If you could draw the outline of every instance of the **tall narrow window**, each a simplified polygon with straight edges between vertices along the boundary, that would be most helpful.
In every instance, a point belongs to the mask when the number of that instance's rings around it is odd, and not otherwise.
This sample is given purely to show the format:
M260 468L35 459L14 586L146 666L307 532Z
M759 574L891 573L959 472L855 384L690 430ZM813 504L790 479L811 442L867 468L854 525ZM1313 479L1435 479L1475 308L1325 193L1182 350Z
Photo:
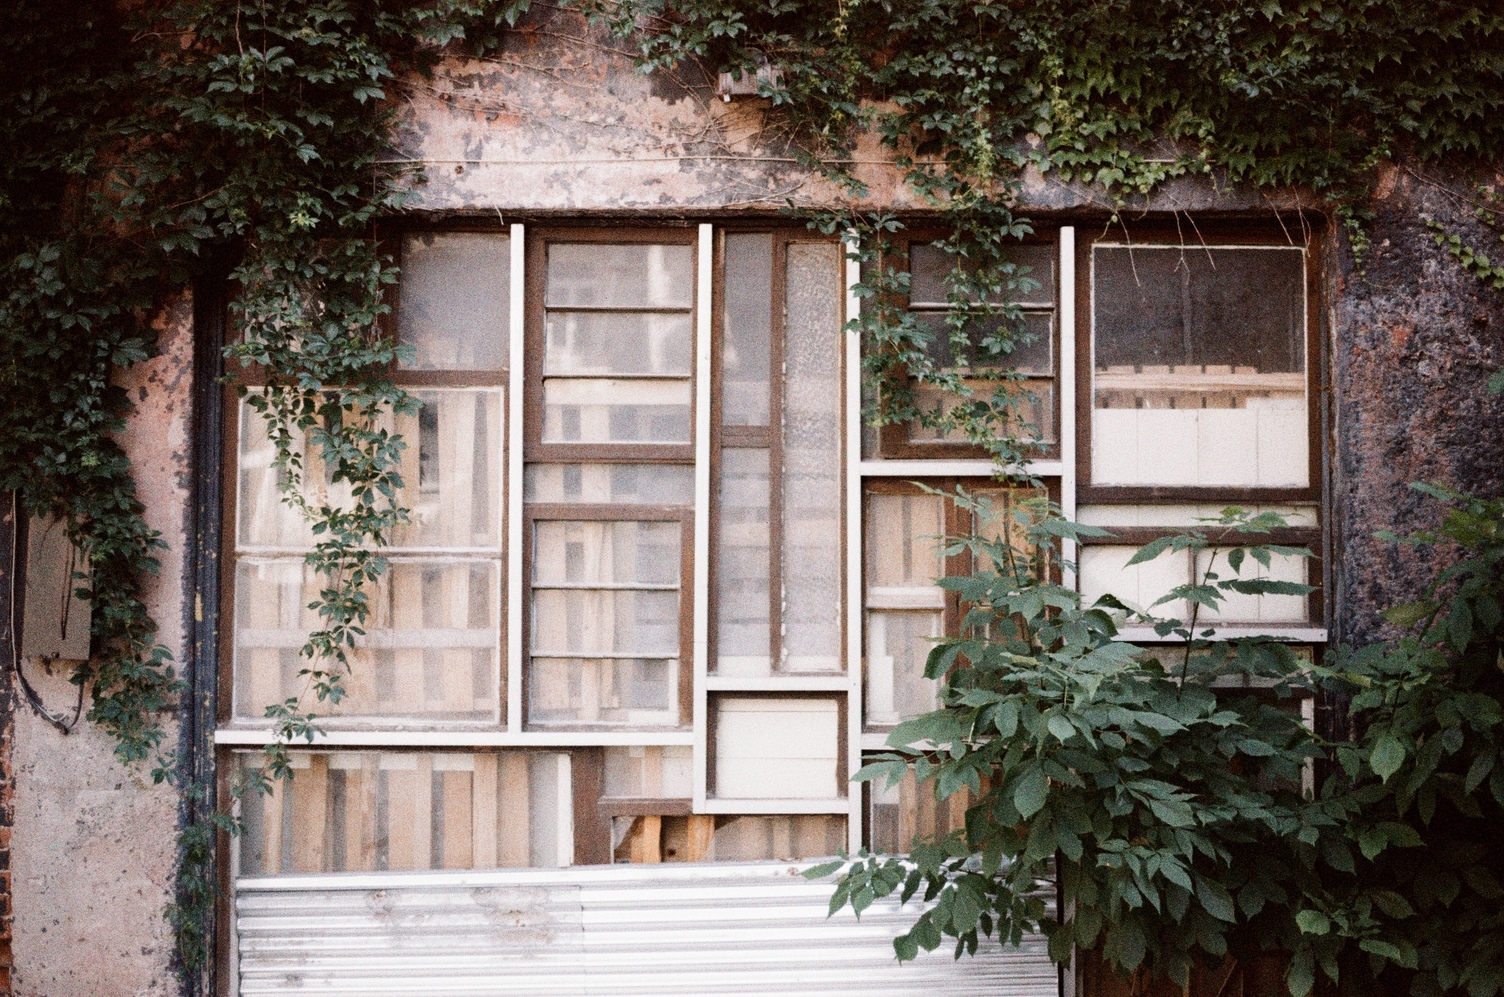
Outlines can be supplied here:
M533 248L535 344L530 382L538 410L529 428L525 535L530 593L528 618L527 723L534 727L677 727L689 720L693 459L692 439L695 276L694 245L684 232L625 241L582 241L567 234L542 237Z
M722 302L716 437L716 555L713 671L724 676L758 677L782 673L834 672L843 669L840 568L843 548L841 254L837 244L804 242L769 233L730 233L724 239L725 290Z

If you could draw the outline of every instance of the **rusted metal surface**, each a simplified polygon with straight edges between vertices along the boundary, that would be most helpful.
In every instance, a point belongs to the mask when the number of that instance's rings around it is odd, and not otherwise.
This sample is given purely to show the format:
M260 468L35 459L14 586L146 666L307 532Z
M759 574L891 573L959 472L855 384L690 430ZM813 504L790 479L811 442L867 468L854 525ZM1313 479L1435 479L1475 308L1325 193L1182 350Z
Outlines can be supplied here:
M285 877L240 881L236 892L240 996L276 994L449 997L462 994L571 995L863 995L902 997L984 993L998 997L1056 997L1059 979L1039 936L1026 937L1018 950L987 941L974 958L953 959L949 945L902 966L895 960L891 939L918 914L891 901L874 904L859 920L847 910L827 919L831 883L805 881L798 867L777 863L735 865L621 866L560 870Z

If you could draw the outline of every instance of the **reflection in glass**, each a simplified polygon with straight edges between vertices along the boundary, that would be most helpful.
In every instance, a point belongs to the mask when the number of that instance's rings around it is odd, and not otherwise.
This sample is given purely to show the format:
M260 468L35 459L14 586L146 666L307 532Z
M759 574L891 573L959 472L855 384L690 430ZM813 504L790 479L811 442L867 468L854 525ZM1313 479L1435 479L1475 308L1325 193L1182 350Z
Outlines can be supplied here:
M1010 302L1044 306L1053 305L1055 296L1054 277L1056 254L1054 245L1045 243L1021 243L1007 247L1006 259L1017 266L1020 272L1014 277L1014 287L1004 289L1003 293L988 299L995 303ZM910 245L911 298L911 305L945 306L950 300L950 289L945 279L955 269L958 258L932 243ZM960 259L964 273L975 273L975 263L967 259ZM1026 290L1024 285L1027 281L1034 286Z
M316 703L300 672L312 665L299 654L311 631L326 625L309 605L317 600L323 581L298 558L263 560L243 557L236 565L235 648L235 711L238 718L261 719L268 705L304 695L304 706L333 719L406 715L455 720L495 720L505 685L499 663L501 598L498 567L494 560L455 560L393 559L379 582L367 590L371 612L353 652L340 703Z
M399 342L413 348L412 360L401 365L409 370L501 370L507 368L509 351L510 240L506 235L490 233L425 233L403 237L397 318Z
M687 309L692 306L694 293L694 247L690 245L571 243L551 243L548 249L546 306L550 308L574 307Z
M546 657L535 654L529 672L528 718L530 725L613 725L639 727L676 727L680 722L678 703L678 659L616 658L599 659Z
M769 452L763 449L727 448L723 450L720 471L716 606L716 672L727 675L767 675L771 671L770 632L770 489Z
M725 239L725 267L726 279L721 376L721 414L724 425L765 426L769 424L772 318L772 236L768 233L731 233Z
M1191 486L1221 485L1298 487L1309 484L1309 450L1305 363L1305 253L1299 248L1228 249L1166 246L1097 246L1093 253L1093 380L1092 479L1095 484Z
M689 377L692 371L692 321L689 313L666 313L553 312L547 318L543 369L544 375L651 375Z
M691 438L691 386L688 380L647 379L623 380L575 378L548 378L543 381L543 442L614 443L689 443Z
M678 505L688 505L693 503L693 467L681 465L643 464L531 464L524 471L524 500L529 503Z
M560 753L488 752L475 753L316 751L292 750L293 779L273 781L270 794L247 793L238 801L245 832L237 837L239 876L293 873L568 866L573 860L570 757ZM241 756L241 766L253 770L260 762L260 755Z

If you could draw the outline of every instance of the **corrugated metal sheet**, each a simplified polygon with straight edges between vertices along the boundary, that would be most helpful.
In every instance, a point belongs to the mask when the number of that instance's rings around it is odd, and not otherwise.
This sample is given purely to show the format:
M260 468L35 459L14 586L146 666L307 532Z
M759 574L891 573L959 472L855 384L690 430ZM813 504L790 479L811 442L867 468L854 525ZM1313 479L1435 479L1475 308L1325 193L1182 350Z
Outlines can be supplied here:
M858 920L848 910L827 919L830 884L807 882L787 863L635 866L519 871L282 877L240 880L236 897L240 995L270 994L459 997L471 995L570 997L577 995L823 995L1057 997L1057 976L1040 937L1027 939L1021 950L986 943L975 958L952 959L948 948L899 966L890 942L918 913L892 902L875 905Z

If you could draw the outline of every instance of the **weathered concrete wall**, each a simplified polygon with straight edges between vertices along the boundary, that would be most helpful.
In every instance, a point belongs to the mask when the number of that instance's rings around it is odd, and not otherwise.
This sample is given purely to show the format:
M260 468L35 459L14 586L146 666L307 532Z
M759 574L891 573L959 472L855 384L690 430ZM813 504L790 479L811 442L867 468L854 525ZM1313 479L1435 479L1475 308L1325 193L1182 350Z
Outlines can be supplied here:
M178 993L170 933L162 915L173 889L178 796L170 787L153 787L145 770L127 770L113 759L113 741L84 720L66 738L20 704L14 720L13 759L15 778L12 872L14 919L14 992L20 997L162 997ZM188 491L193 340L190 305L186 297L163 314L159 356L130 370L124 378L136 407L122 441L133 462L146 520L168 542L159 574L146 580L145 598L160 627L160 640L181 659L183 646L183 579ZM71 712L75 693L61 667L50 672L31 662L32 681L52 710ZM169 717L164 745L176 744L176 727Z
M1416 481L1434 482L1492 497L1504 496L1504 398L1488 398L1484 382L1504 365L1504 295L1486 288L1437 247L1423 220L1432 217L1480 249L1497 248L1497 237L1475 221L1469 197L1473 185L1466 178L1393 169L1381 177L1372 249L1360 274L1345 251L1330 253L1328 301L1332 324L1332 381L1336 409L1333 496L1338 553L1338 631L1343 639L1364 643L1383 633L1380 610L1415 598L1435 572L1443 551L1428 555L1373 537L1380 529L1402 534L1439 522L1442 505L1408 487Z

